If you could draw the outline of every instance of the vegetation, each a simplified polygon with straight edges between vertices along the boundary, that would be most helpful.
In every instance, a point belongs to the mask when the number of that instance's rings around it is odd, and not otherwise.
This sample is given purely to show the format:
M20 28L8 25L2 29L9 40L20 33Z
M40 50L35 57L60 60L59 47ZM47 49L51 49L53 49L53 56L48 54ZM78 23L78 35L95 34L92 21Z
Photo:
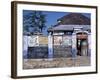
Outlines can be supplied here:
M23 18L24 32L37 33L38 32L42 33L43 31L44 28L45 30L46 24L45 26L46 20L46 15L42 13L44 12L39 11L32 11L32 13L22 16L25 18Z

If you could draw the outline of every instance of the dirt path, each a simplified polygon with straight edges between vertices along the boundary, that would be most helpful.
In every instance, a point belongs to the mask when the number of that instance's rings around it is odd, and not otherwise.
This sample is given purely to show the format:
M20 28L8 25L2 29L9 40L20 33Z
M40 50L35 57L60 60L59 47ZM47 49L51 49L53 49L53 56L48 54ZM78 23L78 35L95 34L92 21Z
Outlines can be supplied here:
M32 69L45 68L51 68L64 67L71 67L84 66L90 66L90 57L84 56L79 56L75 59L69 58L54 58L53 60L47 59L24 59L23 64L23 69Z

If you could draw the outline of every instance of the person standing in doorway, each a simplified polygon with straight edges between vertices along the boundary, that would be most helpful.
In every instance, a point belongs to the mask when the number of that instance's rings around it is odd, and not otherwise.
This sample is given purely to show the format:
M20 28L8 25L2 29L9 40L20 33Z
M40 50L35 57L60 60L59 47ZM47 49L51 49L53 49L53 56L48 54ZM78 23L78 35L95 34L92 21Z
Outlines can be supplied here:
M82 56L87 56L87 41L85 39L83 42L82 40L81 47L81 52Z

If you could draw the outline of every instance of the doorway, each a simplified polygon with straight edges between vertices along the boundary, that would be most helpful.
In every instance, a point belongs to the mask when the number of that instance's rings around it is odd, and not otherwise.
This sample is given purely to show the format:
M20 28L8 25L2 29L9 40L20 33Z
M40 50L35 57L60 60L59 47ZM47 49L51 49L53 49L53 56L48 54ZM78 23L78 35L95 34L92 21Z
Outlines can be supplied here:
M87 34L88 33L77 33L77 55L82 56L88 55L88 38L86 37L88 37Z

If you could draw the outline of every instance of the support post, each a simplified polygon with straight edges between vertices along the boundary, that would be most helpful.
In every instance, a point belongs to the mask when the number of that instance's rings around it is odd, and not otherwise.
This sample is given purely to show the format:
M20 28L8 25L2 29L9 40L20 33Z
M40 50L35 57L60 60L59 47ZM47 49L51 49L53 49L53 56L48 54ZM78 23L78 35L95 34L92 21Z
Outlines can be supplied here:
M77 55L77 51L76 44L76 34L74 32L72 35L72 56L74 59Z
M48 58L52 60L53 58L53 42L51 32L49 32L48 41Z
M26 58L27 58L28 46L28 36L26 34L23 38L23 57Z
M88 33L88 56L91 56L91 33Z
M73 33L72 36L72 59L73 63L72 61L74 67L76 64L77 51L76 44L76 33Z

